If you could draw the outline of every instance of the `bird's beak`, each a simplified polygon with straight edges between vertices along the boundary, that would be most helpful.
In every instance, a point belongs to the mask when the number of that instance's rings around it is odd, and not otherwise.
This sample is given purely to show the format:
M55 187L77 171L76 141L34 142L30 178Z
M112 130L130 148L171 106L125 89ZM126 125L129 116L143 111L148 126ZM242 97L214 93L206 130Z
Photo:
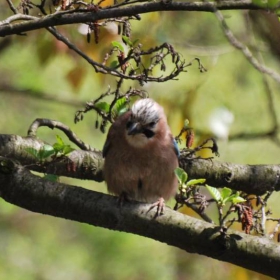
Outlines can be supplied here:
M142 127L140 123L133 123L128 130L128 135L135 135L142 132Z

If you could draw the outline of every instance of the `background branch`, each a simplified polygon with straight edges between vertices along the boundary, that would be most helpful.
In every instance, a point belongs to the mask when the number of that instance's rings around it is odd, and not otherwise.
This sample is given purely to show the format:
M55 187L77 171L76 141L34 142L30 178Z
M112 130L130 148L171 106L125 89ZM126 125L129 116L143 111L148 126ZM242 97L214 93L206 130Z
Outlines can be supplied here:
M205 2L172 2L174 1L167 2L161 1L159 2L151 2L119 8L109 7L92 12L92 11L86 9L82 10L74 10L59 12L26 22L11 24L7 24L4 20L0 26L0 37L15 34L19 34L33 30L61 25L92 22L104 19L128 16L135 16L136 14L140 14L158 11L188 11L213 12L214 7L221 10L248 10L246 9L254 10L263 9L249 1L224 1L204 3Z
M253 67L262 73L268 75L272 78L277 82L280 83L280 75L275 71L266 66L259 61L254 57L252 53L246 45L245 45L236 38L233 33L229 28L221 12L216 8L214 8L214 12L217 18L221 24L223 32L224 32L225 36L228 40L231 45L242 52L246 58L252 65Z

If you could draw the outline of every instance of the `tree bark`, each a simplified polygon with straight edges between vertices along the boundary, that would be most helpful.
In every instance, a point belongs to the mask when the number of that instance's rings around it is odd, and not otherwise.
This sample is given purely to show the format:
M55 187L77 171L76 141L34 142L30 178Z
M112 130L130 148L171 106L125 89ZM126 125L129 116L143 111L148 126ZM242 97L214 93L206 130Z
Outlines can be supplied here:
M180 166L188 173L189 179L195 179L202 178L206 179L206 183L215 187L228 187L232 189L245 192L251 194L261 195L268 191L280 191L280 165L246 165L220 162L215 160L201 159L187 159L182 156L180 159ZM81 179L93 180L99 182L103 181L102 171L103 165L103 160L101 151L86 151L78 150L71 153L66 157L62 157L42 164L38 164L37 160L25 150L29 147L40 150L45 143L41 140L35 137L23 137L15 135L8 135L2 134L0 137L0 156L6 157L20 161L22 165L27 165L28 169L44 173Z
M276 278L280 278L280 246L264 238L257 237L230 230L225 234L220 232L220 228L210 224L166 208L164 215L155 218L155 210L148 211L149 205L131 201L126 203L119 209L116 196L115 197L84 189L79 187L69 186L65 184L50 182L32 174L25 168L10 160L0 158L0 195L6 201L34 212L50 215L115 230L133 233L154 239L182 249L191 253L196 253L241 266Z

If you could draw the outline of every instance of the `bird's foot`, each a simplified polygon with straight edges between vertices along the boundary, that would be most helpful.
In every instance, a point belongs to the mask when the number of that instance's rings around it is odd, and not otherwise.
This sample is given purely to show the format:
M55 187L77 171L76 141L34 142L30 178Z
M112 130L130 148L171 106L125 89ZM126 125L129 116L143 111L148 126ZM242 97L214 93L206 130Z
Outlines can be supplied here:
M151 205L149 209L148 208L148 212L154 208L156 207L157 208L156 217L164 214L165 203L163 198L162 197L157 200L159 201L157 201Z
M126 192L123 192L119 195L118 202L119 207L122 207L125 202L129 202L130 201Z

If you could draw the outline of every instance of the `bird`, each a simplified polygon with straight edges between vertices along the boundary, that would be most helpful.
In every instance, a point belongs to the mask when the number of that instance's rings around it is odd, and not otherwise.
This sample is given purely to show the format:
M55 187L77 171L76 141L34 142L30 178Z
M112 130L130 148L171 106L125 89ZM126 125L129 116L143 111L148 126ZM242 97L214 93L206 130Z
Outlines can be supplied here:
M129 111L119 116L109 129L106 141L103 148L104 165L103 172L104 177L109 193L119 196L119 200L134 200L147 203L152 203L150 209L157 207L157 216L164 213L165 201L176 195L178 183L174 171L179 165L178 161L179 151L177 144L171 133L163 108L151 98L138 99Z

